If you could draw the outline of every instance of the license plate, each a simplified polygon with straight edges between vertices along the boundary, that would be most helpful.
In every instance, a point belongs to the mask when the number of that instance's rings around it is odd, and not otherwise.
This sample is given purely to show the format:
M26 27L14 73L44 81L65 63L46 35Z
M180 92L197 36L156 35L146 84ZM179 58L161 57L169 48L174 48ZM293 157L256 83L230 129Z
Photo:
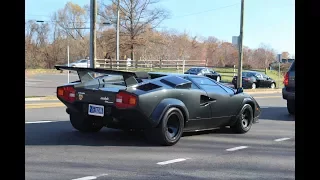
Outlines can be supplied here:
M88 114L90 115L103 117L104 115L104 106L99 105L89 104L88 110Z

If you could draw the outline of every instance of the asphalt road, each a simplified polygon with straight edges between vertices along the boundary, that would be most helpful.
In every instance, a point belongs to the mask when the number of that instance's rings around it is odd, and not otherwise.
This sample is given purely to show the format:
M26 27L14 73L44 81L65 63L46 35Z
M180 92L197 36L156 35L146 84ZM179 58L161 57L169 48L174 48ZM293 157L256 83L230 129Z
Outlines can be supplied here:
M210 131L199 133L186 133L175 146L167 147L150 145L145 140L142 134L136 133L130 133L104 128L98 133L83 134L73 129L69 121L64 107L41 108L38 102L31 102L26 105L25 144L25 157L26 179L35 180L51 180L62 179L66 180L115 179L137 179L141 180L158 179L258 179L294 179L295 173L295 122L293 116L288 115L285 101L281 99L280 94L254 95L262 108L260 123L254 125L249 133L241 135L231 133L229 129ZM53 103L51 100L43 103Z
M62 73L60 74L40 74L29 76L26 77L25 82L25 96L46 96L55 95L57 86L59 86L68 83L68 77L67 73ZM79 79L76 73L70 73L69 76L69 81L75 81Z

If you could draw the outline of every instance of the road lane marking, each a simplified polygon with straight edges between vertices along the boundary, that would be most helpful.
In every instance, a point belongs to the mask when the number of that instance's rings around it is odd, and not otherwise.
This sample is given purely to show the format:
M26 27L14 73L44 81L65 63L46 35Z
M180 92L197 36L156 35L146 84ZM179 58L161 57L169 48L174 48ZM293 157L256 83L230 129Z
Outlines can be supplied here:
M58 107L62 107L66 106L62 103L60 102L58 103L47 103L31 104L25 104L25 109L29 109L42 108Z
M278 138L280 139L275 139L274 141L278 142L288 140L291 138Z
M254 99L258 99L271 98L282 98L282 96L265 96L259 97L261 96L257 97L254 97Z
M48 123L53 121L32 121L30 122L24 122L27 124L42 123Z
M87 176L85 177L74 179L71 180L93 180L98 178L95 176Z
M180 159L175 159L161 162L156 163L159 165L165 165L173 163L185 161L186 160L191 158L178 158Z
M71 179L74 180L93 180L98 178L99 177L106 176L109 174L103 174L95 176L91 176L81 177L83 178Z
M248 148L248 146L239 146L237 147L226 149L226 151L234 151L242 149Z

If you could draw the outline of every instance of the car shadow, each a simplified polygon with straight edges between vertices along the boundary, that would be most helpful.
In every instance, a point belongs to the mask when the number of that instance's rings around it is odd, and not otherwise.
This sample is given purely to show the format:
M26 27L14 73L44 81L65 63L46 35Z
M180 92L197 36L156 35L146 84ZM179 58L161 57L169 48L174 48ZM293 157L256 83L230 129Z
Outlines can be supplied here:
M71 145L94 146L128 146L149 147L153 147L162 146L150 141L146 136L144 132L140 131L129 132L125 131L108 128L102 128L100 132L94 133L83 133L76 130L72 127L69 121L56 121L56 122L25 124L25 146L48 145L46 146L55 145ZM202 135L215 133L222 134L235 134L228 128L223 128L219 129L194 132L185 132L182 137L186 137L196 135Z
M82 133L74 129L71 125L70 121L57 121L55 122L43 123L25 124L25 145L72 145L95 146L139 146L141 147L160 146L162 145L155 144L147 139L144 133L140 131L136 132L126 132L121 130L117 130L108 128L102 128L100 132L96 133ZM262 110L259 120L261 121L271 120L276 121L294 121L294 116L290 115L287 111L286 107L270 107L266 108L261 108ZM217 129L195 132L187 132L183 133L183 137L198 135L213 134L235 134L229 127L227 127Z
M102 128L100 132L94 133L83 133L76 130L72 127L69 121L56 121L56 122L25 124L25 144L30 146L35 145L72 145L95 146L161 146L156 144L151 144L145 137L143 132L126 132L121 130L117 130L108 128Z
M264 120L284 121L295 121L295 117L294 115L290 115L287 110L287 107L262 107L261 110L261 114L259 118L259 119L263 121Z

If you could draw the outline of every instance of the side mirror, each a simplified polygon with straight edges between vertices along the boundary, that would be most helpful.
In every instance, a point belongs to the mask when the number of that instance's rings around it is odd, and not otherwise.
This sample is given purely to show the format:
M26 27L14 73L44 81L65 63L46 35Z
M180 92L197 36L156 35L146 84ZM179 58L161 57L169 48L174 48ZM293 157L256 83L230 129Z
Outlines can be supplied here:
M237 89L236 94L243 93L243 87L241 87Z

